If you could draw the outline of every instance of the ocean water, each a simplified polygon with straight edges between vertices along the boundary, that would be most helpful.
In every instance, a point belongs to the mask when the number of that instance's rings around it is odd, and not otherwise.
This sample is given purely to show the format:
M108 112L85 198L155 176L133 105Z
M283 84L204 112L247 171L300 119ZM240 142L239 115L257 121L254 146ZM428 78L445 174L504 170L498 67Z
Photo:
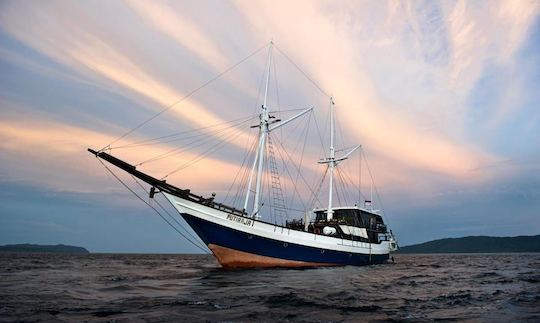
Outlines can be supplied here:
M64 255L42 254L0 254L0 322L30 321L97 321L110 322L141 321L160 322L165 321L188 322L288 322L431 321L523 321L540 322L540 254L483 254L395 255L395 263L363 267L347 267L304 269L222 270L211 255L153 255L117 254Z

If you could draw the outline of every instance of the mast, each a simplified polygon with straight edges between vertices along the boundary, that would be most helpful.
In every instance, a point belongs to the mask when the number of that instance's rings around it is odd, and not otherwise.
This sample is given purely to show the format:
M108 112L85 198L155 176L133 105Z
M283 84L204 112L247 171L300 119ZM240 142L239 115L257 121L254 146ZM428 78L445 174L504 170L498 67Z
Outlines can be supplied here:
M330 99L330 156L328 161L330 177L329 178L329 194L328 199L327 220L330 221L333 217L332 201L333 197L333 175L334 169L336 165L335 158L334 135L335 130L334 129L334 104L332 96Z
M333 183L334 169L338 164L347 159L356 150L362 146L359 145L355 146L344 155L340 157L336 158L335 153L334 141L335 139L335 104L332 97L330 97L330 156L324 159L318 161L318 163L323 164L328 164L329 172L330 173L329 180L328 206L327 211L327 220L330 221L333 217Z
M260 217L258 214L260 210L261 202L260 203L261 188L263 180L263 169L267 140L269 133L281 127L313 110L313 106L304 110L286 120L274 119L271 123L267 104L272 62L272 52L274 44L271 40L269 47L266 66L266 79L263 103L261 107L261 112L259 116L260 121L259 126L259 138L258 145L250 174L248 184L244 205L244 211L247 210L249 203L249 199L252 192L253 178L256 173L256 181L255 186L253 207L251 215L252 218Z
M252 184L253 174L257 166L256 182L254 198L253 209L251 216L256 217L260 209L259 207L264 159L264 155L266 146L266 141L269 130L269 115L267 105L267 101L271 67L273 42L270 43L267 61L266 81L263 105L261 107L261 112L259 116L260 121L259 128L259 139L257 151L250 176L249 181L248 188L244 205L244 209L247 209Z

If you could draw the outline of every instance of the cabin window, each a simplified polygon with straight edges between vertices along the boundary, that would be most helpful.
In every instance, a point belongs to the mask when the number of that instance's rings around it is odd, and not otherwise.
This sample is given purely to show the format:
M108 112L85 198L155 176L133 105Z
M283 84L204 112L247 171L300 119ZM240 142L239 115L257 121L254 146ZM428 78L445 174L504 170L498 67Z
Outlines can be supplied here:
M317 211L315 212L316 216L316 219L314 219L318 222L319 221L326 221L327 217L326 215L326 211Z
M355 226L360 226L360 222L358 219L358 210L354 209L340 209L334 211L334 218L338 220L343 221L348 225Z
M370 227L370 223L371 223L370 219L371 217L369 213L362 211L360 213L361 225L362 227L366 227L366 228Z

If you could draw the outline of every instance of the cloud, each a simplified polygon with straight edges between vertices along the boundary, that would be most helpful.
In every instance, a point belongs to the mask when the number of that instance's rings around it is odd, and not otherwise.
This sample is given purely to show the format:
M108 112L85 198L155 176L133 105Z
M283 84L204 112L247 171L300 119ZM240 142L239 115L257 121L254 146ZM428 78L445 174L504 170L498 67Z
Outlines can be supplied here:
M157 30L167 35L185 47L203 60L217 71L222 71L232 65L228 58L223 55L221 49L217 46L215 41L205 34L193 20L193 17L189 17L181 14L173 7L164 2L150 2L131 0L127 2L131 7L134 10L151 26Z
M98 2L83 9L64 3L31 4L18 2L4 2L0 15L2 28L10 35L39 52L48 56L89 80L124 96L144 98L145 106L154 112L180 99L186 93L171 84L189 84L190 76L201 74L195 71L172 81L167 69L170 65L158 61L148 62L147 57L159 57L164 51L172 51L189 60L181 64L190 67L194 57L214 73L232 62L228 54L240 48L255 48L254 43L263 43L272 38L326 90L334 95L345 135L350 143L361 143L376 156L375 168L382 169L384 186L399 178L400 183L414 184L418 175L435 178L439 176L469 182L472 176L481 181L485 174L471 174L470 170L502 158L466 137L465 127L466 107L463 103L485 68L485 61L489 59L503 63L511 62L526 38L529 29L537 14L538 6L514 2L501 2L496 6L464 2L419 4L415 2L390 2L374 5L354 2L340 3L297 1L286 6L268 1L239 1L234 3L234 16L239 40L226 48L219 40L224 22L201 18L195 9L172 3L148 3L133 1L125 3L114 3L111 8L118 21L100 13L104 10ZM191 98L170 112L181 123L195 127L222 122L230 116L232 107L246 106L235 98L241 94L255 97L254 90L248 90L245 81L233 78L225 80L227 90L217 93L208 101ZM287 79L288 100L295 94L306 96L305 85L290 84ZM243 150L249 137L246 131L233 143ZM242 75L260 74L259 66L249 65ZM161 37L174 41L174 45L162 49L159 45L166 44ZM33 17L30 24L22 20L21 16ZM522 93L516 88L509 100ZM494 45L498 50L496 55L490 50ZM125 32L126 25L135 32ZM117 32L114 27L123 29L124 33ZM312 150L310 159L317 159ZM496 25L500 22L503 30Z
M90 80L79 77L79 76L67 73L38 62L31 60L6 49L0 47L0 59L23 68L37 74L46 75L55 77L78 83L91 85L92 86L99 87L103 90L106 90L106 87L99 83L95 82L91 82Z
M348 21L344 17L334 15L331 20L319 4L311 2L307 3L299 2L282 7L269 2L239 2L238 7L247 17L251 17L251 23L259 29L253 32L264 33L265 29L271 29L279 45L292 51L291 55L298 61L302 61L303 65L314 78L320 82L335 95L338 111L344 115L343 120L348 133L358 140L363 139L366 146L389 158L416 168L423 169L450 176L467 177L469 170L477 164L490 158L489 154L467 144L451 138L443 133L428 133L418 129L414 123L409 123L401 111L392 110L392 104L379 97L374 83L368 78L367 68L364 64L355 39L357 35L347 32L346 26L341 26L339 21ZM300 38L301 44L297 45Z
M98 30L92 30L93 25L85 25L85 19L78 16L79 12L69 7L60 6L65 10L54 11L55 5L50 4L42 8L22 4L18 6L8 6L2 15L2 25L13 36L46 55L78 72L94 78L104 79L110 82L114 87L127 89L150 100L154 103L149 106L157 112L180 101L186 94L175 89L155 75L145 70L133 60L128 48L118 48L113 39L103 37ZM168 115L175 115L179 121L187 123L195 127L200 127L227 121L216 113L189 97L172 108ZM33 24L21 23L19 17L24 16L34 16ZM242 143L250 139L247 132L241 135ZM60 23L51 23L50 17L56 17ZM70 12L71 16L61 15L66 12ZM43 30L48 30L47 35L43 36ZM188 38L185 42L189 43L194 40Z
M539 1L396 1L378 2L298 0L286 3L273 1L195 2L89 2L82 4L60 1L34 2L0 1L0 65L9 73L0 73L0 174L5 188L16 182L24 187L37 186L42 191L88 192L98 200L97 192L120 196L122 190L85 149L89 147L99 148L180 98L271 39L335 100L340 127L340 147L361 144L365 147L379 192L387 199L390 213L403 220L396 229L411 232L411 239L418 239L418 225L423 226L426 238L435 238L448 228L469 227L471 235L481 225L519 213L521 223L529 223L529 231L537 228L538 202L537 157L530 158L539 147L537 101L537 28L540 5ZM257 112L260 106L265 54L262 50L244 64L136 132L117 145L218 123ZM229 140L230 149L224 149L167 180L205 194L216 190L219 198L227 190L256 129L250 129ZM274 110L314 106L321 131L325 129L320 120L327 114L328 100L279 53L274 51L277 74L273 74L269 104ZM135 163L171 150L180 142L170 142L137 149L113 149L119 157ZM202 148L138 167L159 177L196 157ZM298 161L301 144L294 138L302 129L299 121L275 135ZM313 190L320 180L313 176L322 150L307 146L304 157L305 175ZM355 183L357 159L341 164ZM27 196L30 209L41 209L40 201ZM290 179L282 175L283 189L293 187ZM363 195L370 187L364 167ZM315 132L309 132L310 143L320 140ZM310 194L301 179L297 188ZM486 225L486 233L503 231ZM208 144L218 143L219 136L210 137ZM516 178L526 178L527 185L515 182ZM56 201L53 209L66 206ZM455 225L456 214L463 223Z
M522 46L528 35L532 26L540 11L540 2L532 0L527 1L513 0L508 1L500 1L499 6L495 6L497 11L496 14L498 19L491 21L499 27L498 32L504 32L504 37L500 40L503 48L498 59L503 63L507 63L515 60L515 54Z
M25 119L27 120L0 120L0 148L2 152L4 164L10 164L9 168L2 167L3 181L20 181L60 191L91 192L97 192L102 191L108 176L99 165L86 150L89 147L96 147L96 144L111 141L113 135L42 119L38 120ZM237 165L208 157L180 173L183 184L202 191L209 191L216 188L227 188L233 175L237 173ZM140 169L157 177L197 157L196 153L185 152L180 156L173 156L159 163L148 164ZM158 145L136 150L126 150L119 153L121 158L131 162L140 160L142 156L156 156L166 152L171 148L163 145Z
M179 101L186 94L179 93L174 89L148 74L143 71L130 61L128 57L122 55L95 37L88 35L80 41L80 45L75 47L66 49L71 57L81 64L100 75L104 76L118 84L145 96L158 103L160 107L168 107ZM172 112L178 116L180 120L184 120L197 126L206 126L210 124L217 124L225 121L207 109L190 99L186 99L180 103L178 108L173 108Z

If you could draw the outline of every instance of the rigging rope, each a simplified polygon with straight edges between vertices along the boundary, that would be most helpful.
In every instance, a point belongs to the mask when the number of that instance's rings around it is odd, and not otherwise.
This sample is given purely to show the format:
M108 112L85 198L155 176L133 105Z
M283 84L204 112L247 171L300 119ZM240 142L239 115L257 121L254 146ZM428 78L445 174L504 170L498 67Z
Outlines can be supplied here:
M226 137L219 141L214 145L212 146L207 150L199 154L193 158L189 161L183 164L177 168L163 176L161 179L162 180L166 179L169 176L175 173L192 165L202 159L210 153L214 152L220 149L229 141L228 139L232 140L233 139L239 136L242 132L242 130L237 130L235 134L234 132L231 136L227 137Z
M141 197L132 189L124 182L108 167L104 164L102 160L98 158L99 161L108 172L114 177L127 189L140 200L155 211L162 219L178 233L187 240L193 245L205 253L209 253L208 252L207 250L202 248L188 238L181 232L171 223L154 207L144 199Z
M370 176L372 183L374 189L378 200L381 206L382 211L383 211L382 215L387 223L388 223L388 226L390 226L390 220L389 222L388 217L385 216L386 212L381 198L378 191L377 186L376 186L370 169L365 153L364 149L362 150L363 154L362 153L366 166L366 167Z
M199 147L209 142L213 142L214 138L209 136L199 140L194 140L187 143L179 147L176 147L154 157L150 158L135 165L135 166L139 166L147 163L157 161L162 159L167 158L180 153L190 148L194 148ZM238 131L235 127L252 120L255 117L251 117L241 122L237 125L232 125L214 132L214 136L231 132ZM185 138L183 139L189 139L195 137L200 137L206 134L201 134Z
M295 166L296 170L299 172L300 176L304 182L304 183L308 188L311 192L313 195L314 193L313 191L307 182L304 177L294 163L293 161L292 163L292 159L288 153L283 146L281 142L278 138L275 138L281 149L278 149L278 154L279 152L281 157L282 156L280 152L283 151L286 155L289 161L291 161L292 165ZM302 204L305 209L306 207L306 205L300 197L299 199ZM288 169L285 165L285 169L291 178L290 173L288 170ZM317 197L315 197L319 202L320 204L320 202ZM282 159L284 160L283 156Z
M352 187L355 188L356 185L351 178L347 173L348 172L343 171L341 174L348 184L346 184ZM357 192L361 195L359 195L359 201L357 202L360 202L363 197L365 200L365 196L359 191ZM352 199L353 201L355 200L353 199ZM356 188L358 188L357 186ZM354 194L353 195L354 197Z
M312 116L314 119L313 112L310 112L308 120L307 125L305 128L305 133L304 140L301 152L298 170L302 169L301 168L303 163L305 150L307 139L309 133L311 122ZM296 175L295 181L293 183L293 187L295 187L295 189L291 198L288 205L292 205L292 203L295 197L297 192L296 188L298 183L299 177L299 171L298 171ZM295 152L296 150L297 146L296 148L295 146Z
M278 80L276 68L276 59L272 60L273 65L274 77L275 88L276 96L276 102L278 110L277 109L277 114L280 115L282 114L280 100L279 89ZM279 130L281 140L283 137L283 128L282 126Z
M346 181L345 174L345 173L341 168L337 167L337 171L339 178L340 179L343 191L343 196L346 204L347 203L351 203L351 201L354 202L354 199L351 198L350 191L346 189L349 187L349 186L354 188L354 185L348 185L350 184Z
M105 150L115 143L132 133L146 124L164 113L172 108L176 105L182 102L190 97L201 89L212 83L219 78L232 70L270 45L271 43L269 42L235 64L220 73L204 83L198 87L189 92L177 101L167 106L159 112L155 114L151 117L144 121L114 140L100 150L101 151Z
M146 146L167 143L179 140L193 138L200 136L206 135L206 133L201 133L195 134L190 136L177 139L173 139L165 141L158 141L162 139L166 139L179 136L185 134L195 133L209 129L214 128L228 124L234 124L230 127L238 125L235 123L241 124L246 120L250 120L258 116L256 115L249 116L207 126L195 129L188 130L175 133L158 137L141 140L133 143L114 147L109 148L112 149L119 149L132 148L142 146Z
M318 137L320 141L321 146L320 151L319 153L323 153L322 154L325 160L326 159L327 159L326 151L324 148L324 142L323 137L320 130L319 126L317 122L317 120L314 116L314 119L317 131ZM327 111L327 115L328 117L328 113Z
M243 186L244 177L246 177L246 170L244 167L248 158L255 149L254 149L256 144L256 140L252 140L251 146L249 150L246 150L246 154L244 156L242 163L237 172L234 179L229 187L227 191L227 193L224 199L224 203L226 203L237 179L241 172L242 172L242 175L239 182L241 187L242 186ZM232 206L236 204L238 193L233 200ZM243 173L242 171L243 169L244 171Z
M246 191L248 184L248 180L250 172L251 167L248 167L248 164L244 164L249 161L249 156L255 156L256 149L258 142L254 137L250 150L245 154L245 159L242 166L237 173L238 174L242 171L241 177L239 182L239 186L235 193L232 205L237 205L238 200L242 203L240 208L243 209L246 196ZM230 186L229 190L232 190L233 185ZM251 190L248 194L252 194Z
M331 97L328 93L324 91L320 85L315 81L305 72L287 55L275 44L274 43L275 48L287 59L290 63L306 77L320 92L326 96L326 97L331 98Z
M178 226L198 244L200 245L199 240L199 238L198 238L193 235L185 228L183 224L182 224L169 212L161 205L158 200L154 198L153 200ZM131 176L131 177L136 184L148 195L151 193L137 180L137 178L132 175ZM204 247L204 244L201 245ZM173 207L174 209L174 204Z
M339 176L339 168L336 166L334 169L334 174L338 173L338 178L333 177L335 178L334 183L335 191L334 189L335 195L338 201L338 205L343 205L342 200L341 202L341 197L339 183L340 185ZM332 207L334 207L333 205Z
M319 194L329 169L328 165L326 168L325 166L325 171L317 188L317 189L313 195L313 199L311 201L309 205L315 205L315 200L317 200L320 204L322 206L322 203L317 198L317 197Z

